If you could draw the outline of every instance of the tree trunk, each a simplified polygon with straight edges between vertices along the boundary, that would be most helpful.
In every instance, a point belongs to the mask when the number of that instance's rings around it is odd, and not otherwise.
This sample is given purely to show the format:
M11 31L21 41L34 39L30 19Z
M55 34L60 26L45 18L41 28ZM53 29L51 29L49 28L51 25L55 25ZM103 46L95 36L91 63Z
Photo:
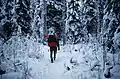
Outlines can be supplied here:
M47 30L47 24L46 20L47 14L47 1L45 0L43 0L44 9L43 14L43 35L48 33ZM43 39L43 43L44 45L47 40L44 38Z
M65 14L63 10L62 16L63 18L62 17L63 21L62 24L63 30L63 34L62 32L63 36L63 45L67 44L66 43L66 35L65 30L66 26L66 22L64 18L65 18ZM62 3L64 3L64 7L66 7L67 9L66 3L67 5L66 0Z
M44 34L47 34L47 24L46 20L47 14L47 1L45 0L43 0L44 10Z

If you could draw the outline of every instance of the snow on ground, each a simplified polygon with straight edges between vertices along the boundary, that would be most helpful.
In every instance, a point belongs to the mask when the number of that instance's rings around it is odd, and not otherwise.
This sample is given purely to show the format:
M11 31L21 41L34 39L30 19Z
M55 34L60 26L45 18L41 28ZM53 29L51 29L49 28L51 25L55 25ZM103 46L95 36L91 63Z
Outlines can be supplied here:
M29 41L26 46L29 46L24 48L26 48L26 53L24 57L21 61L27 61L28 63L28 68L31 68L30 75L31 73L31 78L29 79L74 79L79 78L77 79L85 78L86 78L86 79L90 77L90 75L88 75L90 72L89 65L84 62L86 61L91 61L88 59L86 59L86 55L87 57L89 53L91 53L92 51L88 48L90 47L87 47L81 44L77 45L69 45L61 46L61 50L57 52L57 57L53 64L52 62L51 64L50 59L49 53L50 55L49 47L41 44L33 43L31 42L33 41ZM13 75L12 73L12 76L8 75L7 77L10 77L8 78L11 79L16 79L11 77L15 76L13 77L16 77L17 72L16 74L15 72ZM37 58L37 55L42 54L40 53L44 54L42 58ZM3 78L4 79L8 79L4 77L5 76L7 75L4 75L3 74ZM88 53L86 53L86 50L89 50ZM92 78L90 79L94 79L96 78Z
M10 72L12 73L8 73L1 76L3 78L0 78L1 79L21 79L21 74L17 72Z
M112 75L112 77L108 79L120 79L120 65L116 65L111 71Z
M61 46L61 50L59 52L58 50L56 61L55 59L54 63L50 63L49 51L49 47L47 46L43 46L43 50L41 51L44 51L44 57L43 59L39 61L40 60L35 60L31 58L27 61L29 61L29 67L32 68L32 73L31 73L33 77L33 79L74 79L78 78L78 79L82 78L86 78L84 77L87 76L86 79L90 77L91 76L87 74L90 74L89 70L90 71L89 67L85 62L84 57L85 57L83 53L84 53L84 49L83 46L79 45L79 47L77 46L67 45L65 46ZM76 63L71 64L70 61L71 58L74 60L72 61ZM70 68L70 70L66 69L69 68ZM81 49L81 50L79 49L80 47ZM95 79L94 77L93 79Z
M102 51L96 51L95 49L96 45L91 43L92 44L85 44L67 45L59 47L62 49L57 52L57 57L53 64L52 62L51 64L50 59L49 53L50 54L49 48L47 45L43 45L39 43L35 42L34 42L31 40L26 39L20 40L15 38L13 39L16 39L14 43L7 45L5 44L3 47L5 54L6 52L6 57L11 51L11 55L10 53L11 56L13 52L14 54L14 49L15 51L16 59L14 60L19 60L20 63L26 62L29 63L24 66L28 66L28 69L30 69L29 74L30 77L25 78L28 79L98 79L98 71L91 71L91 67L93 70L95 64L96 64L98 61L100 65L102 63L101 59L102 61L101 55L102 57L102 53L99 53ZM2 79L23 79L21 78L23 75L22 69L21 72L8 72L2 76ZM112 69L112 73L113 77L108 79L119 79L120 76L117 74L120 74L120 69L119 65L117 65ZM12 63L14 59L10 60L6 60L9 62L7 63ZM11 50L11 46L12 48L13 46L17 46L15 48ZM100 46L99 49L100 50L101 50ZM9 65L8 67L10 68ZM97 61L96 59L97 57ZM104 77L103 79L105 79ZM26 40L28 41L25 41Z
M65 52L64 52L61 50L57 52L57 57L55 61L53 62L55 63L51 63L50 60L49 53L50 55L49 50L49 49L46 45L44 48L45 53L44 51L44 58L41 60L40 61L36 60L33 61L33 59L29 59L30 63L29 61L29 65L32 69L32 73L34 76L34 78L32 79L66 79L64 75L64 69L65 71L64 64L67 59L67 54L69 53Z

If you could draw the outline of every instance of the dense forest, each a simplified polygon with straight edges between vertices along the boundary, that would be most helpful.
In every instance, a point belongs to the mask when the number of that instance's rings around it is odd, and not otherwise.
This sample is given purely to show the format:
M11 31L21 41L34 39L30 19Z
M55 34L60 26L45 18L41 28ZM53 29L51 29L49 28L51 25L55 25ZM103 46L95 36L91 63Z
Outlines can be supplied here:
M120 75L120 0L0 0L0 75L1 75L0 79L57 79L108 79L106 78L113 79L119 79ZM46 57L49 51L47 44L47 40L44 36L44 34L50 34L51 31L58 34L59 37L60 49L58 52L58 61L57 61L51 65L49 62L49 57ZM54 77L55 73L58 73L57 76ZM54 72L53 76L52 68ZM52 76L50 75L52 72ZM59 74L59 78L57 78ZM59 67L57 67L60 66L60 70Z

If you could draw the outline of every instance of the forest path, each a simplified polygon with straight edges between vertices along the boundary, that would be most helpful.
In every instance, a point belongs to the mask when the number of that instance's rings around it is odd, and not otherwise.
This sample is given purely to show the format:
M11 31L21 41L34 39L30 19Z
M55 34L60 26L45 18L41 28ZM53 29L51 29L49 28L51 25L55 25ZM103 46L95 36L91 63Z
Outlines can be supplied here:
M58 51L57 53L56 60L55 59L54 63L52 63L50 62L50 58L49 54L50 54L48 50L50 49L47 47L45 47L44 50L44 58L41 60L34 59L30 59L31 62L29 62L29 65L32 69L32 74L34 77L34 79L66 79L64 75L65 69L64 64L66 61L67 58L68 60L67 53L68 52L63 52L63 50Z

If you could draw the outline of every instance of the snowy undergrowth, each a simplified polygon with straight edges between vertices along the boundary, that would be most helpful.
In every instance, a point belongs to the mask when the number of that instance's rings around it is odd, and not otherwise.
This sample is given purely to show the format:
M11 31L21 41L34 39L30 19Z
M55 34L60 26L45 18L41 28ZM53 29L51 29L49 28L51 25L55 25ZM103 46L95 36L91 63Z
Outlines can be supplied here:
M31 68L30 68L28 64L29 64L30 61L28 59L30 58L38 60L40 60L44 57L43 54L44 52L42 48L43 47L42 44L35 42L35 40L31 37L30 39L23 37L17 36L13 36L12 38L5 43L3 44L1 53L3 53L3 56L0 57L2 57L1 60L2 58L1 62L2 60L1 69L7 70L6 71L6 72L8 75L12 73L10 72L12 72L15 74L11 74L14 76L15 76L14 78L12 76L11 79L14 79L17 72L18 73L20 74L17 77L21 79L30 79L31 76L30 71L33 69ZM3 76L3 79L7 79L7 76ZM16 73L15 73L13 72L16 72Z
M97 74L99 74L98 71L99 73L98 69L102 70L100 69L102 69L102 56L101 49L103 48L99 47L97 51L96 45L98 44L92 43L94 44L90 43L89 43L87 44L79 44L72 46L70 53L71 53L71 56L67 63L69 62L70 63L70 67L69 65L67 66L71 69L69 73L70 78L68 79L89 79L89 78L93 79L97 79L98 77L102 77ZM97 65L99 66L96 66Z
M97 51L93 50L95 46L95 44L77 44L75 45L69 45L61 46L61 50L57 52L57 59L53 62L55 63L50 63L49 52L49 48L46 46L43 47L44 51L45 51L43 60L39 61L36 60L31 62L30 65L33 69L32 74L34 74L33 79L89 79L89 78L93 79L97 79L99 76L98 74L102 72L97 70L103 69L102 68L102 56L101 58L102 54L101 55L100 51L95 52ZM101 67L99 67L95 66L97 65ZM100 76L101 78L101 75Z
M60 48L61 50L57 52L57 57L54 63L50 63L49 51L49 47L40 43L36 42L34 38L26 38L20 37L22 38L15 36L17 37L13 37L2 46L3 48L4 57L2 60L2 66L1 64L2 69L7 70L7 72L4 76L3 74L3 79L43 79L98 79L98 78L102 79L103 75L102 68L102 55L102 47L98 45L98 43L94 41L87 43L83 43L79 44L71 45L68 44L64 46L60 46ZM119 72L119 68L116 72L115 68L113 68L112 72L116 73L117 72ZM116 68L118 67L117 65ZM116 75L117 77L117 74Z
M57 57L56 61L52 64L50 63L49 50L48 46L45 46L41 44L36 42L34 38L31 37L29 38L30 39L17 36L15 36L13 37L3 45L3 50L4 56L5 58L3 59L2 64L4 63L6 66L5 70L7 70L7 73L16 72L22 75L17 76L20 78L29 79L42 79L40 78L46 79L50 79L48 78L54 79L58 77L64 79L80 79L84 78L89 79L87 78L94 77L90 79L96 79L98 75L94 74L99 71L94 71L94 65L99 64L101 65L101 62L99 62L103 59L101 58L102 54L100 54L100 51L95 50L97 44L93 43L95 44L90 43L88 44L83 44L69 45L61 46L61 50L57 52ZM92 69L93 71L90 70Z

